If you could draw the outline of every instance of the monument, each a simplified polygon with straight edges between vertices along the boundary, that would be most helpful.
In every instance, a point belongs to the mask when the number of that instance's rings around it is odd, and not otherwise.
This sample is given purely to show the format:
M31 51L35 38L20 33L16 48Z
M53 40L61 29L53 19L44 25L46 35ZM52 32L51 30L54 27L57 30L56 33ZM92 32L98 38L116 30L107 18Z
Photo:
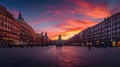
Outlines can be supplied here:
M58 42L56 46L58 47L62 47L62 39L60 34L58 37Z

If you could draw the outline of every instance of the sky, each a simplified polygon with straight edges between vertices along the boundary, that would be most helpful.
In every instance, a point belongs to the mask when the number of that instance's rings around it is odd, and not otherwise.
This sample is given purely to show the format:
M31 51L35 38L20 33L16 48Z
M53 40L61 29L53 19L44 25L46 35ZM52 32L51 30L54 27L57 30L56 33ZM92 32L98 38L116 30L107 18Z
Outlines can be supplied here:
M76 34L77 34L88 27L92 26L98 23L102 22L103 19L109 16L114 13L119 11L120 5L120 0L0 0L0 5L2 5L8 9L14 16L16 18L18 17L19 13L20 12L21 12L23 17L28 24L32 26L36 33L47 32L50 39L53 40L57 39L58 37L58 35L62 35L62 39L68 39Z

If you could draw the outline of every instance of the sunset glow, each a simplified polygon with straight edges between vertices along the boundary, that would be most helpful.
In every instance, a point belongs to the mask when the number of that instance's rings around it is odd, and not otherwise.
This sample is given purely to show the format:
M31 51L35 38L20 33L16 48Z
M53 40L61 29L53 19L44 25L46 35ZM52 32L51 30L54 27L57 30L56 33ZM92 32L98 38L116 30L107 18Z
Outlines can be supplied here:
M20 11L21 11L24 18L26 22L32 26L37 33L46 32L48 32L49 37L53 40L57 39L59 34L63 35L62 36L62 39L67 39L73 36L81 31L86 28L94 25L102 21L104 17L105 17L109 16L114 9L111 8L119 8L119 5L120 1L118 0L84 0L50 0L50 3L49 0L43 0L45 1L37 0L30 0L28 1L30 2L26 4L26 3L28 0L24 1L25 0L20 0L20 4L17 0L13 0L5 1L7 0L3 1L2 1L1 5L2 4L8 8L14 16L16 19ZM13 3L17 5L13 7L12 5ZM6 4L9 3L8 5ZM117 6L112 6L115 5ZM32 6L31 4L32 2Z

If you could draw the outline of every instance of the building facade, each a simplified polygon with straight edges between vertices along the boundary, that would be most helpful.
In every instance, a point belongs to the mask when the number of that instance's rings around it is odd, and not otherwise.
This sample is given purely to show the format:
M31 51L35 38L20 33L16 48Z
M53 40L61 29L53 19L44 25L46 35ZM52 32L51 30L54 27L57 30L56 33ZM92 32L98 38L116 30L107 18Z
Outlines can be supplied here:
M110 16L111 17L103 18L105 19L101 22L91 27L89 27L82 31L78 34L76 35L78 36L80 40L79 43L84 43L85 45L89 45L89 44L97 46L103 45L101 46L105 45L110 46L119 46L120 44L120 12L119 12L115 14ZM72 38L77 39L75 37Z
M14 44L18 44L20 41L20 36L19 38L20 34L20 27L18 22L17 21L10 12L8 12L6 8L0 5L0 45L7 46Z
M15 45L31 45L36 44L36 36L35 32L32 27L25 22L21 14L22 13L20 13L18 18L16 20L14 17L6 8L0 5L0 46L4 46Z
M20 36L21 44L24 45L31 45L35 44L36 36L35 32L31 26L26 23L21 14L20 12L18 19L17 17L17 21L19 22L20 26Z
M42 33L38 34L40 33L36 33L36 44L38 45L42 45L44 42L44 38L43 31Z
M3 46L12 46L10 45L14 46L18 46L22 45L20 46L27 45L37 45L35 44L49 45L50 41L49 36L48 38L47 32L39 34L36 34L32 27L28 24L27 24L21 14L20 12L19 15L17 19L15 19L13 15L4 7L0 5L0 47Z
M36 33L36 44L38 45L42 45L42 46L46 45L50 45L50 40L47 34L47 32L43 33L44 32L40 33L42 34Z

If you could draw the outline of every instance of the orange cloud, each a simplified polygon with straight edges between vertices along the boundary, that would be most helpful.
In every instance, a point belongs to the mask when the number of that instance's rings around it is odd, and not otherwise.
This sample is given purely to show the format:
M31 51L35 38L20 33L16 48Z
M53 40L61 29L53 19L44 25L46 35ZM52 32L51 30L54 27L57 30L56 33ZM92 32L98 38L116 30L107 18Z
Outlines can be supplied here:
M44 32L48 32L49 37L53 40L53 39L57 39L59 34L61 34L63 39L67 39L83 30L88 27L92 26L98 23L99 22L101 22L103 18L110 15L110 13L112 13L119 10L120 1L116 1L117 3L113 2L115 1L105 0L59 0L59 2L57 2L57 0L55 5L53 1L46 3L40 2L38 2L43 4L38 5L40 4L34 4L37 6L32 5L28 6L30 7L26 9L28 10L29 9L33 9L29 12L31 13L31 12L36 14L37 13L41 13L36 17L35 17L31 15L32 19L32 21L28 23L35 29L35 30L37 33ZM15 10L14 10L12 11L11 11L15 17L17 17L19 13L19 12ZM119 9L115 9L111 11L110 11L109 12L109 8L111 8L110 10L113 8L114 7L118 8ZM39 10L34 10L34 9L38 9ZM29 13L28 11L28 14L26 13L27 16ZM112 7L109 6L112 5ZM112 4L109 4L110 3Z
M65 40L73 36L81 31L86 28L90 26L92 26L96 24L95 22L89 21L85 20L87 21L78 20L68 19L70 20L66 20L66 24L62 23L64 24L59 24L54 27L56 27L64 30L65 31L60 31L58 30L53 33L55 34L51 33L51 35L50 35L52 40L57 39L59 34L63 35L62 36L62 39L66 39Z
M54 25L50 27L53 27L45 30L43 31L47 31L49 36L52 40L57 39L59 34L61 34L63 39L67 39L71 37L72 36L73 36L86 28L94 25L98 23L98 20L97 22L93 20L100 19L102 19L108 15L109 15L109 11L107 11L107 7L108 7L107 3L95 4L88 2L84 0L69 0L71 1L77 6L72 8L70 6L66 7L62 7L65 9L61 10L57 9L52 10L48 10L50 11L44 13L38 17L38 19L32 22L31 25L33 24L34 25L39 25L37 24L45 22L44 24L53 22L57 22L53 24ZM55 7L53 5L52 9ZM46 16L51 15L48 17ZM49 24L48 26L50 26ZM81 16L78 16L79 15Z
M90 12L89 12L85 14L91 17L98 18L103 18L107 16L109 16L109 12L108 12L107 8L101 7L97 7L95 8Z
M77 4L79 8L76 8L76 11L80 13L83 13L87 16L95 18L105 18L103 17L109 16L110 12L109 10L108 3L106 2L101 2L96 4L96 3L97 2L93 3L83 0L70 0L72 1L76 4Z

